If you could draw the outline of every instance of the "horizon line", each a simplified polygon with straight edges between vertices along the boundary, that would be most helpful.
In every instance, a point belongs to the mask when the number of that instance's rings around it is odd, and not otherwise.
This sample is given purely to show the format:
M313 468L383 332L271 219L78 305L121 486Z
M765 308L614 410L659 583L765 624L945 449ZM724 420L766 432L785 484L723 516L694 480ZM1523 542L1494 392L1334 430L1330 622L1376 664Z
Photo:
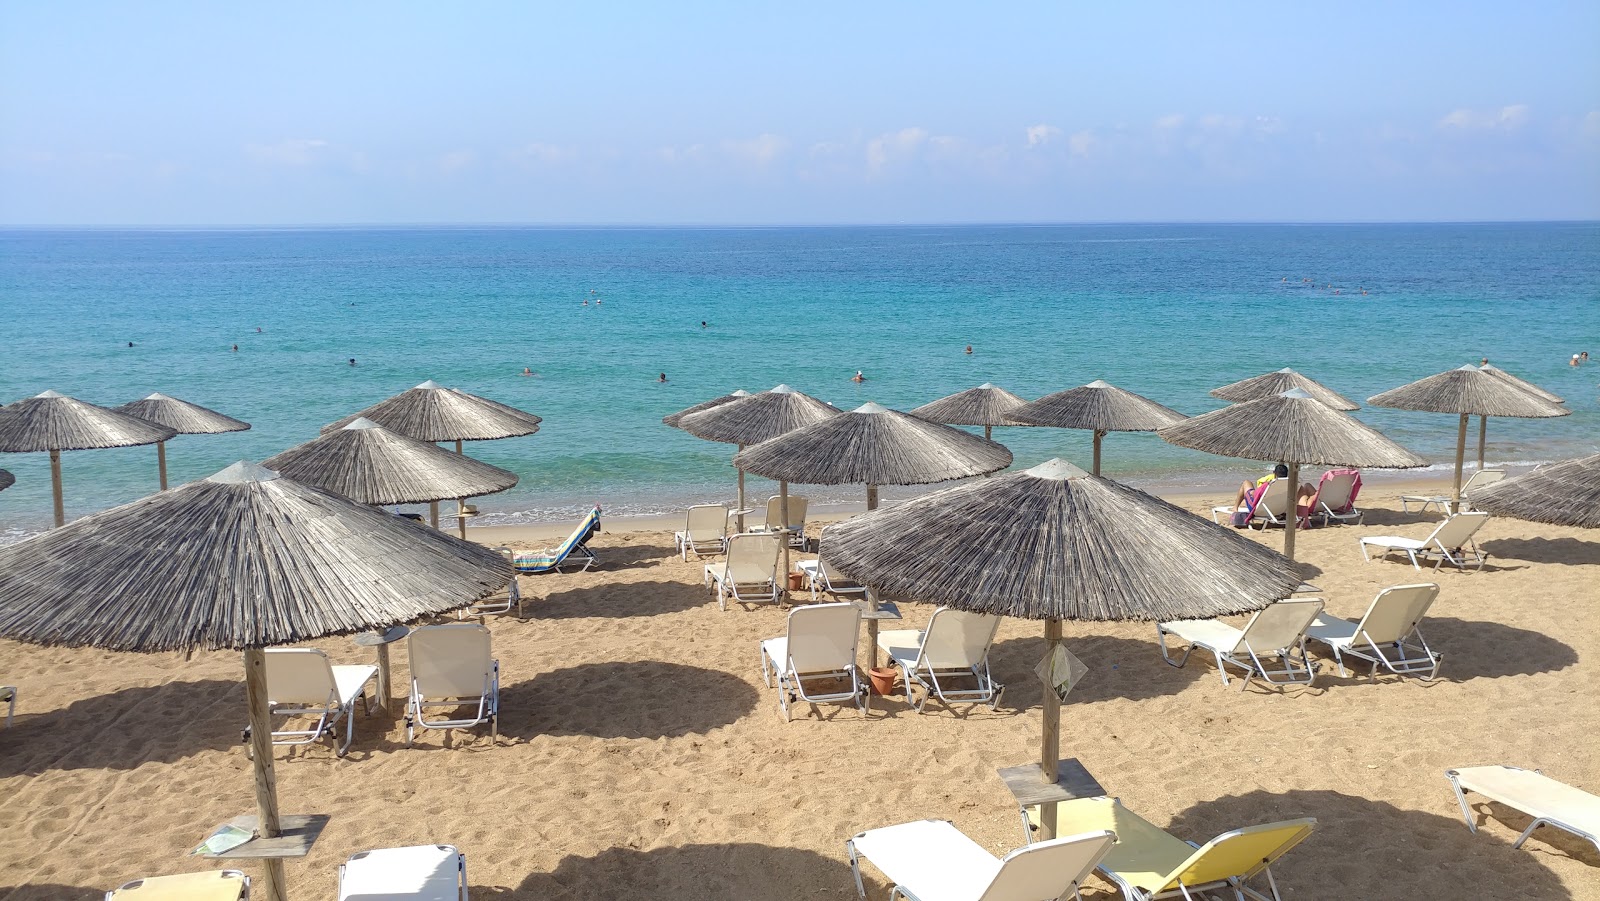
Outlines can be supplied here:
M1600 225L1600 219L1528 219L1331 219L1327 220L1273 219L1204 220L1197 219L1015 221L993 220L818 222L571 222L459 221L280 223L0 223L0 231L101 230L175 231L270 230L402 230L407 229L472 230L476 229L577 230L740 230L892 228L1034 228L1128 226L1310 226L1429 225Z

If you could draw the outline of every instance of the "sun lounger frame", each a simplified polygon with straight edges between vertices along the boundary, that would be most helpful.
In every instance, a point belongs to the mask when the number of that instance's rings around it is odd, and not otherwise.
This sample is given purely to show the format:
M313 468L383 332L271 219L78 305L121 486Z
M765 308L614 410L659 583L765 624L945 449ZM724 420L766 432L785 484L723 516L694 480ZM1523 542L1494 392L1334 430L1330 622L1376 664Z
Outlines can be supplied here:
M233 897L241 901L248 901L250 894L250 877L241 870L226 870L188 874L178 874L179 879L191 883L197 878L216 877L220 880L237 880L237 893ZM140 894L140 890L146 883L154 883L151 889L160 889L159 881L172 878L158 875L158 877L143 877L126 882L105 894L104 901L124 901L116 897L124 892L123 898L127 901L136 901L144 896ZM152 898L167 897L153 894Z
M1353 622L1324 614L1319 615L1307 632L1307 637L1311 642L1324 645L1333 653L1339 676L1349 675L1343 663L1346 655L1367 661L1371 668L1370 677L1375 682L1380 667L1396 675L1420 675L1423 681L1431 681L1436 678L1442 662L1442 654L1432 650L1422 633L1420 622L1437 596L1439 585L1432 583L1395 586L1382 590L1359 621ZM1409 631L1396 642L1376 642L1364 626L1368 617L1388 593L1406 590L1417 590L1430 587L1433 594ZM1317 634L1320 623L1332 626L1335 622L1352 630L1349 638L1331 639Z
M772 688L775 674L780 710L786 722L792 719L792 708L802 701L811 704L845 701L853 701L864 716L870 714L870 695L867 684L861 680L856 658L859 646L860 608L849 601L826 604L801 606L789 611L785 635L780 638L761 641L758 649L764 684ZM847 659L841 654L841 665L833 668L801 671L790 652L795 638L794 621L836 615L843 617L847 608L853 615L852 638ZM812 693L805 687L808 681L847 679L848 689L843 691Z
M1475 544L1475 535L1488 520L1489 514L1484 512L1464 512L1455 514L1440 522L1426 538L1420 540L1394 536L1368 536L1360 539L1360 546L1366 563L1373 560L1368 548L1381 548L1380 558L1385 558L1392 552L1404 552L1415 569L1421 571L1419 560L1433 560L1435 573L1446 561L1465 573L1470 558L1476 564L1475 571L1481 571L1488 558ZM1441 533L1463 517L1476 519L1477 523L1455 547L1449 547L1439 537Z
M739 603L778 603L782 590L777 572L782 554L781 536L777 533L746 532L733 535L728 538L726 557L718 563L706 564L703 570L703 584L715 592L721 610L726 611L729 597ZM741 579L732 572L734 566L746 561L736 560L737 552L746 542L769 541L772 555L771 567L761 579Z
M692 551L696 557L720 555L725 552L728 538L727 527L729 508L724 504L700 504L690 506L686 511L684 528L674 532L674 540L682 560L687 562ZM715 538L699 537L711 531L711 527L697 523L697 519L709 519L712 509L719 512Z
M366 692L366 685L377 677L378 667L370 665L333 665L325 653L315 649L290 648L286 649L268 649L268 696L272 695L271 662L276 655L297 655L309 658L318 657L327 665L331 682L327 700L323 705L271 703L270 714L285 716L314 716L318 718L314 727L302 730L284 729L271 731L271 744L275 746L291 746L311 744L326 734L334 743L337 756L344 757L353 739L354 707L357 698L361 702L364 714L371 716L371 705ZM339 697L339 677L341 670L347 674L366 673L356 685L356 692L347 699ZM346 726L344 742L340 743L335 729L342 718ZM243 732L247 740L250 734L248 726Z
M942 621L961 616L974 617L983 616L942 607L935 610L924 630L897 630L879 633L877 645L902 671L907 702L920 714L930 698L936 697L949 709L953 703L984 703L996 710L1005 686L992 680L989 664L989 654L1002 617L994 614L981 659L969 666L934 666L926 656L927 635ZM969 689L946 688L940 681L941 677L948 679L971 677L976 680L976 687ZM894 642L915 633L916 648L907 645L895 646ZM913 683L924 689L920 701L913 698L912 690Z
M1177 627L1185 620L1158 624L1158 642L1164 662L1178 668L1184 667L1194 649L1200 647L1213 653L1224 686L1230 684L1225 665L1230 664L1245 671L1240 691L1246 690L1252 678L1259 676L1267 683L1280 688L1295 684L1310 686L1314 683L1318 666L1309 658L1306 645L1306 629L1302 628L1296 640L1286 647L1259 651L1248 642L1251 630L1267 610L1257 612L1239 633L1235 645L1227 649L1205 640L1182 635ZM1273 607L1309 608L1313 605L1319 614L1324 603L1317 599L1294 599L1276 602ZM1181 658L1173 659L1167 647L1166 637L1169 633L1188 643ZM1263 657L1275 657L1280 662L1276 668L1269 669ZM1238 643L1244 643L1245 655L1238 654ZM1307 621L1307 627L1315 618L1315 612Z
M1531 772L1523 768L1505 765L1481 765L1448 769L1444 772L1455 793L1470 832L1476 834L1478 830L1473 818L1472 810L1465 796L1466 791L1472 791L1533 817L1533 820L1512 845L1513 849L1520 848L1531 834L1540 827L1550 825L1591 842L1600 853L1600 832L1593 828L1587 828L1560 817L1529 809L1533 804L1508 798L1502 791L1486 790L1480 785L1474 785L1469 775L1463 784L1463 776L1468 771L1494 768L1521 773ZM1564 789L1594 798L1591 794L1546 776L1538 769L1530 771L1542 780ZM1600 806L1600 797L1595 802Z
M1507 476L1504 469L1483 469L1473 473L1461 487L1461 506L1457 512L1472 512L1472 508L1467 498L1467 493L1475 489L1486 487L1502 480ZM1453 497L1446 495L1400 495L1403 512L1409 512L1409 503L1414 502L1419 503L1419 512L1426 512L1429 506L1434 506L1447 511Z
M899 897L911 901L919 901L919 896L906 885L908 874L920 883L938 883L953 877L970 877L973 870L992 869L992 876L974 901L990 898L1000 877L1016 858L1078 854L1081 871L1072 875L1069 885L1073 898L1081 901L1080 885L1116 842L1114 833L1104 830L1082 833L1022 847L998 859L945 820L923 820L859 832L845 843L859 898L867 898L859 862L864 857L875 864L893 884L888 901ZM1050 860L1055 866L1064 866L1063 860ZM1016 898L1018 893L1009 890L1005 897ZM1016 889L1014 883L999 890ZM1056 898L1066 897L1064 889Z
M472 728L485 722L489 723L491 743L497 742L498 734L499 668L498 659L491 657L485 674L482 694L476 695L434 696L430 699L424 698L414 674L412 679L406 714L406 741L408 748L412 745L416 728L439 729ZM425 713L426 707L439 707L454 708L471 705L475 699L477 706L475 716L457 719L427 720ZM488 635L488 630L482 626L463 624L451 624L425 627L411 632L411 639L428 629L479 629ZM416 658L408 638L408 657Z

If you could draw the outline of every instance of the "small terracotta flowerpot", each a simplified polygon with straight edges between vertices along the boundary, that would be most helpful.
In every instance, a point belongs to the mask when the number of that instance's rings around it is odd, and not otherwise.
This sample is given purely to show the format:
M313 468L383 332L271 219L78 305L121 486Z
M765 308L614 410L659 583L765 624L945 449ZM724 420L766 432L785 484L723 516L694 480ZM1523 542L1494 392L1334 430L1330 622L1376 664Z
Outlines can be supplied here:
M788 573L788 588L792 591L801 591L805 586L805 573L796 571Z
M867 670L873 693L880 696L888 696L893 694L899 675L899 670L891 667L877 667Z

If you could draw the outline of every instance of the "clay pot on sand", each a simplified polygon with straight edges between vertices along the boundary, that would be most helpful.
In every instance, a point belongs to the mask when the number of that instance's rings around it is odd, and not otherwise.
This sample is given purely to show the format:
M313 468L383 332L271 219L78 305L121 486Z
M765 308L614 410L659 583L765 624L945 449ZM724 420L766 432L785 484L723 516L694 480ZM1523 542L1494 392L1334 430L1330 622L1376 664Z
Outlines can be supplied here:
M899 669L891 667L875 667L867 670L873 693L880 696L888 696L893 694L900 673Z

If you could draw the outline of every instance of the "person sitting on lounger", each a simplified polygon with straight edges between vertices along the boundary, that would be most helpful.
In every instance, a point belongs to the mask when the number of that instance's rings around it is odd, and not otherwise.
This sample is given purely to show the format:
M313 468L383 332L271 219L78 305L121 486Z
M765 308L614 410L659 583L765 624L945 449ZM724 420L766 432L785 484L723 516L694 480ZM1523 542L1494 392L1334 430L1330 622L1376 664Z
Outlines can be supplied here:
M1288 477L1288 468L1284 463L1278 463L1272 473L1254 482L1244 481L1239 487L1234 504L1235 509L1245 509L1245 499L1259 497L1269 484L1279 478ZM1316 493L1315 486L1302 482L1296 491L1296 504L1303 516Z

